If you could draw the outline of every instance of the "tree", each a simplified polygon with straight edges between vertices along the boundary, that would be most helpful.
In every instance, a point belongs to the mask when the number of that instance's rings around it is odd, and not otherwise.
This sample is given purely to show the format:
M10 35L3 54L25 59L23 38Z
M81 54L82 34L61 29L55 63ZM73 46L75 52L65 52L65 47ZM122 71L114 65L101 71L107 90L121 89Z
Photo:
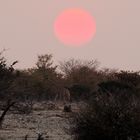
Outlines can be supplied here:
M52 57L54 57L50 54L46 54L44 55L40 55L38 56L38 60L36 64L36 65L38 69L47 69L51 68L52 70L52 68L56 69L56 65L55 67L51 66L53 65Z
M0 117L0 128L2 128L2 125L6 114L15 103L16 102L12 101L9 99L7 102L6 106Z
M89 68L92 69L96 70L98 68L99 62L96 60L86 61L88 60L82 61L84 60L78 60L71 58L73 59L70 59L66 61L60 62L59 69L60 67L60 71L64 74L64 76L68 77L67 76L76 69L81 68L79 67L84 67L84 66Z
M85 61L79 60L71 59L67 61L65 61L60 63L60 68L61 70L64 74L64 78L66 85L66 87L70 90L72 98L77 100L78 99L82 98L85 99L89 99L87 98L91 95L89 94L92 93L96 90L97 85L100 80L100 75L97 70L98 66L98 62L96 61Z
M57 65L56 67L53 63L52 56L51 54L46 54L44 55L39 55L38 58L36 65L37 66L32 69L30 69L28 70L29 74L33 80L34 85L33 86L35 90L37 93L38 100L51 99L53 99L54 98L57 91L57 88L58 90L61 82L61 79L62 75L58 73L56 69L57 69Z
M0 99L3 103L6 102L7 102L6 106L5 106L4 110L0 116L0 128L2 128L2 125L6 114L9 110L15 103L16 102L12 101L13 97L12 98L11 93L10 89L9 89L15 77L17 76L15 72L13 67L18 61L13 62L9 67L7 64L7 62L4 56L3 57L3 52L6 50L4 50L0 52Z
M17 71L15 71L13 67L18 61L14 61L11 65L8 66L7 64L7 60L6 59L3 55L3 52L6 50L4 50L0 52L0 99L6 98L4 97L8 95L8 90L15 77L17 76Z
M102 81L99 85L99 92L114 94L121 94L121 92L124 96L124 94L128 94L132 95L132 93L138 95L140 90L140 76L139 72L135 72L123 71L119 71L121 72L117 72L112 75L113 76L107 79L109 80Z

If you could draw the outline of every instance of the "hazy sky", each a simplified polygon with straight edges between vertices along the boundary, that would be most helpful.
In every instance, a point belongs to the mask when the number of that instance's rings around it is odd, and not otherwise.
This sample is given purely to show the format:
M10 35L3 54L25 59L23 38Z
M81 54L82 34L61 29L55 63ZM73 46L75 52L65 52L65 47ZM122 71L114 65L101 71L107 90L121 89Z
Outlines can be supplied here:
M10 49L4 54L10 60L19 60L18 68L25 68L34 66L38 54L51 53L53 54L55 60L59 61L70 58L92 59L96 59L101 62L101 66L104 67L135 70L140 70L140 14L140 0L0 0L0 50L4 48ZM58 41L54 35L53 29L53 25L56 18L60 12L68 8L81 8L89 11L93 15L96 20L97 30L95 38L90 42L84 46L76 48L64 45Z

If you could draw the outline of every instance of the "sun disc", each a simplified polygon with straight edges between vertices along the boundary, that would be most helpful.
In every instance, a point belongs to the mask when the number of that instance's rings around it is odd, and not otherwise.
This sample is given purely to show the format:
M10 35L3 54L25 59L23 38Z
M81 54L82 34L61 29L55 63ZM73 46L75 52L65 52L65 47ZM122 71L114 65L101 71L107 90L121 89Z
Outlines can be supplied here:
M75 46L81 46L87 43L92 40L95 35L96 31L96 23L94 18L90 13L85 10L81 9L76 9L76 8L74 9L69 9L65 10L61 13L60 14L56 19L54 23L54 31L55 35L59 41L66 45Z

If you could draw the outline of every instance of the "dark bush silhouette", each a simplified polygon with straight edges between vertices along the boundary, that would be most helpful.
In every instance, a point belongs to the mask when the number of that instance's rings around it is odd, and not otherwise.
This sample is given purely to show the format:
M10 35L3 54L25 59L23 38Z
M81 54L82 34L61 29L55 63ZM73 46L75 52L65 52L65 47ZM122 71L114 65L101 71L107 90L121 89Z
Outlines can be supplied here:
M69 104L65 104L64 107L63 111L66 112L72 112L71 105Z
M129 139L134 140L138 140L140 137L140 94L140 77L139 72L119 71L121 72L116 72L107 74L102 73L102 77L104 77L98 85L98 89L94 94L95 96L91 95L91 100L89 100L86 108L81 110L81 111L74 120L75 126L72 130L73 133L74 131L75 136L75 140L127 140Z
M140 137L140 106L139 99L135 96L131 96L127 95L123 96L122 94L116 94L109 96L107 95L109 94L101 95L102 94L95 96L97 97L91 100L86 109L82 110L79 115L75 118L75 122L76 126L72 129L75 135L75 140L128 140L126 139L138 140Z
M9 91L9 89L12 83L15 78L16 77L18 76L18 72L14 70L13 66L19 61L16 61L11 64L12 65L7 65L7 61L5 57L3 57L3 52L6 50L0 52L0 100L3 100L5 98L7 99Z

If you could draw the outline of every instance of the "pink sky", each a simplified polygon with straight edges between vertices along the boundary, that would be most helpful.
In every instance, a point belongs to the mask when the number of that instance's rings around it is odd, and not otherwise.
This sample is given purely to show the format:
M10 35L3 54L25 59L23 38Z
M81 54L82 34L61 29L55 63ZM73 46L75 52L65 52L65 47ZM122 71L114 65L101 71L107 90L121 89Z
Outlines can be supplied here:
M140 9L140 0L73 0L75 1L67 0L4 0L0 0L0 49L5 48L9 49L6 53L7 58L11 61L14 60L19 60L18 68L24 68L31 67L35 65L36 58L38 54L51 53L53 54L56 61L60 61L64 59L72 58L91 59L96 59L100 61L102 67L116 68L125 69L136 70L140 70L140 62L139 64L140 56L139 54L140 50L140 15L139 17ZM85 45L81 47L75 48L65 45L58 41L55 36L53 31L53 25L56 18L64 9L69 8L74 8L76 7L81 8L87 10L94 16L96 20L97 30L95 38Z

